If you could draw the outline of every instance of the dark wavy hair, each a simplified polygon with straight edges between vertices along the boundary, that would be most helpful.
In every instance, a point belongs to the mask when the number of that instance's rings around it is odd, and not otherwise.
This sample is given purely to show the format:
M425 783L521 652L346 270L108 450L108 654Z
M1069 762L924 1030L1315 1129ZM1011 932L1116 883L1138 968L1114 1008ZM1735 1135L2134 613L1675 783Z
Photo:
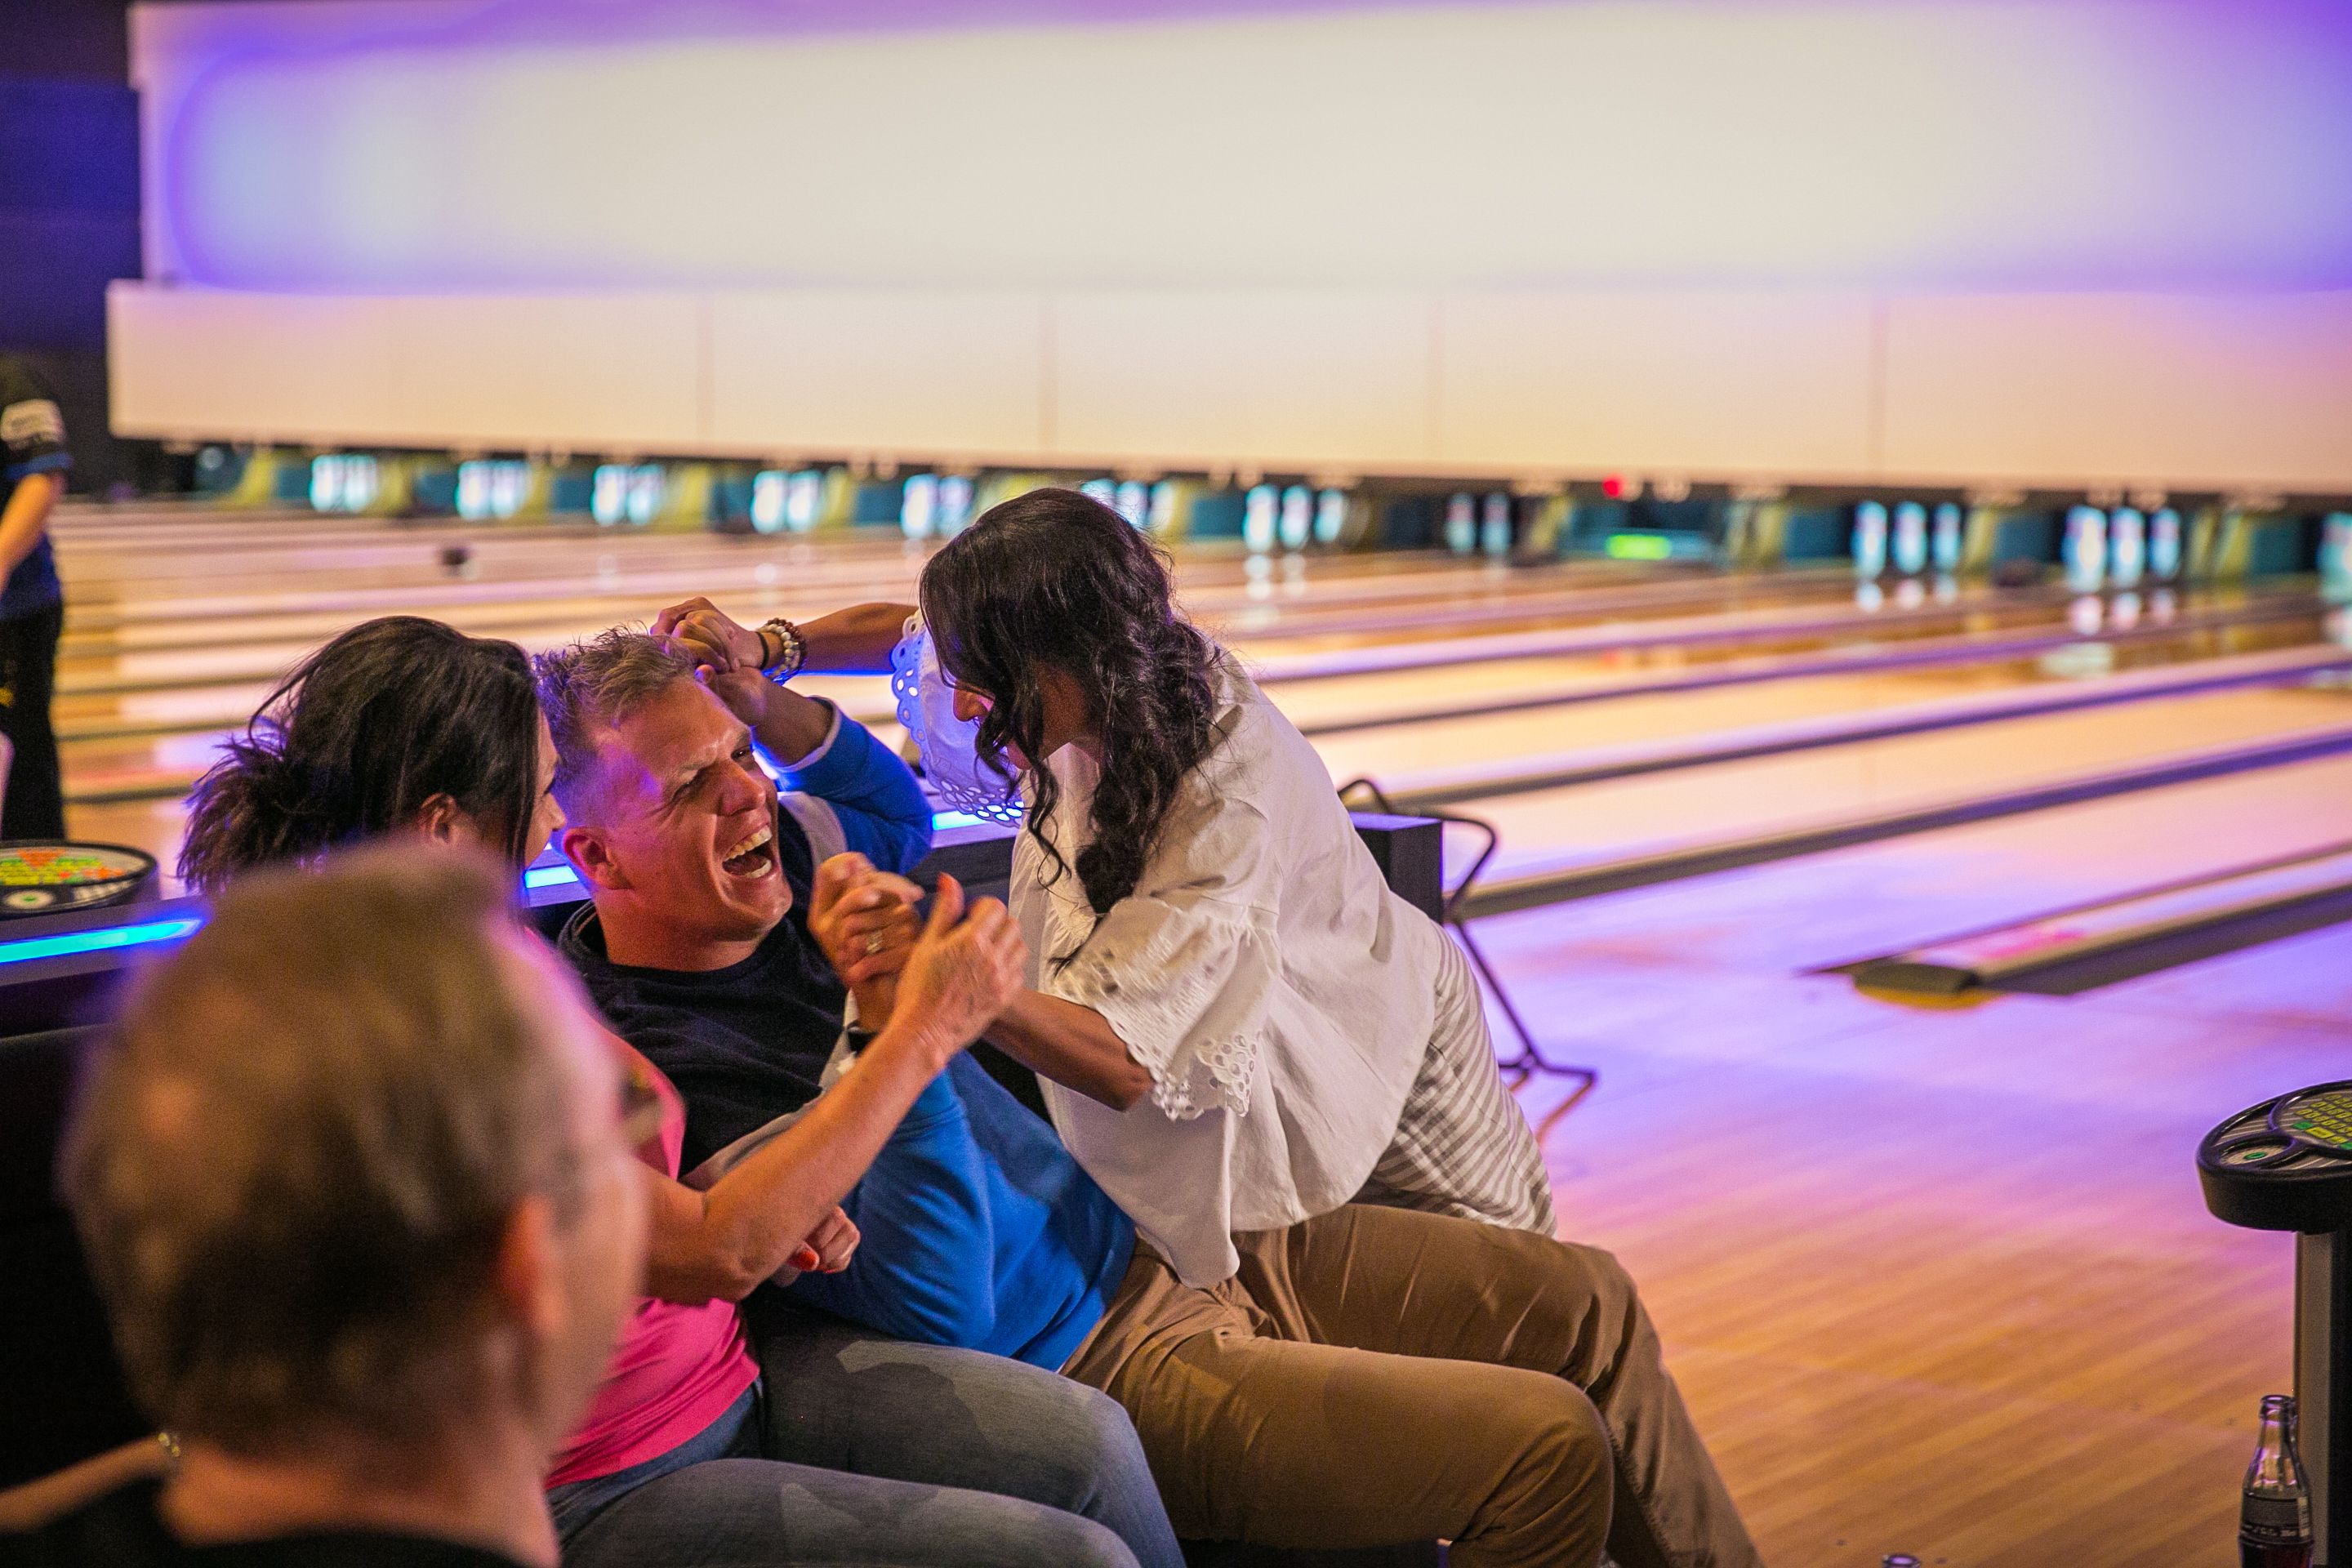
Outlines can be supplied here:
M307 658L267 699L244 732L226 742L226 753L195 784L179 867L182 879L199 890L215 890L242 872L267 865L312 860L331 848L409 825L434 796L445 795L480 824L515 866L527 862L534 847L524 843L537 800L539 710L529 659L512 642L469 637L442 623L416 616L387 616L350 628Z
M1187 774L1205 757L1214 741L1212 671L1223 653L1175 610L1166 555L1116 511L1073 489L1047 488L1031 491L993 507L931 557L919 582L920 606L948 677L992 701L977 732L982 759L1009 774L1008 747L1042 764L1045 715L1042 676L1048 668L1067 675L1084 694L1089 727L1100 737L1101 777L1091 804L1091 840L1074 865L1088 903L1099 917L1133 891ZM1069 868L1043 831L1060 802L1051 771L1037 766L1028 827L1050 859L1055 879Z

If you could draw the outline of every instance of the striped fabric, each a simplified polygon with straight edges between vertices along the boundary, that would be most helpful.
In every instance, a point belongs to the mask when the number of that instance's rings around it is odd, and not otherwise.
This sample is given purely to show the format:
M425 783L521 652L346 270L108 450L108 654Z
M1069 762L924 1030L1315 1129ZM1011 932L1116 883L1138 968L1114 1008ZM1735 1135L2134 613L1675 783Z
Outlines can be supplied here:
M1531 1129L1500 1079L1477 984L1459 946L1448 936L1438 978L1438 1007L1428 1053L1403 1107L1395 1138L1374 1168L1357 1201L1478 1219L1511 1228L1554 1235L1557 1225L1549 1177Z

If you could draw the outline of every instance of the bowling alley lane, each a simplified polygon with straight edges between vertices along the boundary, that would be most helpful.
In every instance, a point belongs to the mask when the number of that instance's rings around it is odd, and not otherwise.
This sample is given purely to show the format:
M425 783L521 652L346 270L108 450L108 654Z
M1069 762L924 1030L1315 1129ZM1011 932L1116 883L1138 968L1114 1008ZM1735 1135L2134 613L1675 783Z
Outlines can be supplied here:
M2216 1114L2295 1084L2340 1078L2352 1046L2352 926L2338 925L2061 998L1997 995L1972 1008L1925 1010L1867 995L1823 967L2179 878L2208 874L2352 837L2352 758L2337 758L2040 812L1483 920L1476 934L1552 1058L1598 1068L1601 1088L1547 1143L1559 1210L1572 1232L1609 1239L1683 1349L1675 1372L1729 1472L1795 1487L1807 1470L1791 1450L1822 1451L1867 1410L1900 1461L1846 1453L1853 1494L1827 1519L1795 1513L1774 1523L1793 1562L1844 1562L1841 1541L1894 1542L1949 1561L2034 1564L2060 1558L1999 1550L2023 1476L2059 1473L2095 1452L2116 1479L2096 1496L2069 1496L2070 1561L2204 1563L2211 1553L2098 1554L2135 1518L2164 1519L2194 1540L2227 1540L2246 1438L2242 1388L2287 1376L2289 1251L2275 1238L2213 1225L2182 1192L2181 1157ZM1521 1094L1537 1115L1560 1092L1539 1079Z
M2321 629L2315 614L2130 638L2073 637L2055 621L1944 640L1927 650L1924 639L1873 638L1859 626L1845 638L1791 639L1771 652L1725 658L1715 647L1672 646L1638 651L1601 650L1579 658L1437 666L1328 682L1269 682L1268 689L1287 714L1312 736L1337 780L1370 774L1402 787L1441 761L1446 767L1765 726L2028 687L2093 683L2117 674L2311 645ZM1834 671L1811 676L1827 652L1836 654ZM2021 641L2037 645L2021 656L1996 657ZM1508 705L1514 710L1481 713L1482 707Z
M2200 752L2317 733L2352 723L2352 690L2316 687L2258 689L2054 714L1480 800L1463 807L1496 825L1504 843L1488 874L1496 879L1583 866L1948 803Z
M1679 966L1759 975L1802 974L2150 888L2294 856L2352 838L2352 756L2339 756L2095 800L1579 900L1478 922L1481 941L1538 943L1579 972L1617 962L1645 973ZM2350 972L2314 983L2339 994L2352 980ZM2333 1016L2352 1024L2352 998L2340 998ZM2287 1013L2304 1018L2310 1011L2290 1004Z

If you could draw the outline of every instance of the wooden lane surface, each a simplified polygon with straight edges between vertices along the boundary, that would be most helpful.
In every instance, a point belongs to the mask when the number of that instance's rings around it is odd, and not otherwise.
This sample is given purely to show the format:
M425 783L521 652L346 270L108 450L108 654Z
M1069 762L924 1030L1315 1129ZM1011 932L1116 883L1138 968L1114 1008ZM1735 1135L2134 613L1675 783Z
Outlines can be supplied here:
M1481 922L1480 935L1554 1055L1601 1068L1601 1090L1561 1124L1548 1148L1565 1236L1613 1249L1639 1279L1696 1415L1772 1564L1866 1568L1887 1552L1986 1568L2221 1568L2233 1563L2236 1496L2260 1394L2291 1385L2289 1240L2223 1226L2204 1214L2192 1165L2197 1137L2229 1111L2287 1089L2343 1075L2352 1053L2352 927L2336 927L2068 998L2006 997L1967 1011L1916 1011L1875 1000L1810 968L2168 871L2235 864L2352 829L2352 762L2337 762L2043 814ZM1539 1113L1551 1091L1538 1084L1522 1096Z
M578 574L583 561L607 574L635 574L694 567L719 579L761 561L824 574L844 568L908 578L934 546L909 543L886 530L845 531L815 536L764 536L607 530L557 523L491 525L366 523L318 530L275 529L257 534L231 522L157 531L125 526L101 531L81 518L58 524L58 548L69 576L79 574L100 601L206 600L257 577L268 582L300 575L317 591L388 585L430 589L451 576L440 552L461 543L471 552L468 579L526 585ZM1377 600L1402 581L1408 595L1438 572L1463 583L1604 584L1708 576L1706 566L1574 561L1507 572L1482 559L1434 556L1425 552L1247 558L1237 546L1210 542L1176 547L1180 574L1195 587L1249 584L1271 593L1291 578L1309 575L1342 593ZM87 606L81 615L103 619L100 610Z
M2314 686L2232 691L2137 705L2048 715L1842 747L1589 784L1474 802L1467 809L1499 826L1504 841L1490 875L1499 879L1665 850L1701 842L1788 831L1823 822L1885 813L2119 768L2177 753L2213 750L2329 730L2352 721L2352 691Z
M210 760L221 735L245 721L268 693L271 678L309 648L243 647L209 653L127 655L119 667L135 679L110 683L83 674L63 674L57 711L73 799L85 803L185 787ZM1743 712L1780 717L1897 702L1946 690L1958 670L1891 675L1788 682L1747 696L1736 691L1664 696L1566 713L1529 712L1391 728L1371 736L1318 737L1341 773L1386 772L1387 763L1351 761L1350 752L1414 761L1449 753L1458 762L1559 749L1561 735L1641 738L1735 723ZM1580 685L1605 689L1656 666L1611 658L1392 671L1381 679L1389 705L1439 709L1477 699L1476 675L1490 675L1507 690ZM803 685L870 723L887 725L893 703L885 682L872 678L810 678ZM2252 638L2181 637L2175 647L2133 648L2137 661L2196 658L2311 632L2309 619L2253 626ZM1275 681L1271 692L1302 723L1328 710L1326 681L1293 686ZM2040 679L2046 671L2030 664L1995 667L1990 679L1999 685ZM521 638L527 647L548 647L559 637ZM1244 659L1257 656L1260 644L1235 644ZM1358 700L1370 692L1361 680L1348 683ZM594 628L593 624L566 629L567 636Z

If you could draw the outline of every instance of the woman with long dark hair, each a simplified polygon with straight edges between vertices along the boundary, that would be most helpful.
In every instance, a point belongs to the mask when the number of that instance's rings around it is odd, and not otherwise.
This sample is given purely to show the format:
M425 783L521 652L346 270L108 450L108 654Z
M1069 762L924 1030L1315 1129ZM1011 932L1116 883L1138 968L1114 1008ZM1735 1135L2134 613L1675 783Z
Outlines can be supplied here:
M1501 1082L1468 963L1439 927L1388 889L1312 749L1232 658L1175 609L1166 559L1118 514L1076 491L1046 488L999 504L935 553L921 576L919 629L899 651L901 710L948 802L993 813L990 777L1023 797L1009 898L1032 952L1030 984L986 1037L1040 1074L1052 1119L1072 1154L1135 1220L1141 1237L1121 1290L1064 1372L1115 1395L1133 1416L1180 1533L1284 1545L1347 1547L1443 1536L1465 1564L1592 1562L1601 1544L1625 1564L1749 1564L1756 1553L1679 1398L1633 1285L1607 1254L1556 1241L1549 1182L1529 1129ZM698 600L663 616L718 670L768 661L767 643ZM904 962L902 947L882 938L832 956L854 982ZM877 908L913 890L878 874L861 891Z
M184 880L210 891L242 871L275 862L306 862L342 845L403 829L437 838L467 837L520 867L533 858L562 818L551 795L554 752L539 709L529 657L512 642L470 637L436 620L391 616L352 626L308 658L270 693L246 730L194 785L179 866Z
M558 1456L549 1496L567 1561L591 1564L881 1563L954 1568L971 1562L1071 1562L1108 1568L1176 1554L1131 1433L1093 1396L1024 1364L972 1352L879 1340L772 1302L749 1317L739 1303L772 1276L845 1268L859 1237L837 1205L898 1125L931 1073L901 1070L903 1051L826 1110L783 1131L701 1191L680 1184L686 1107L667 1077L616 1036L609 1045L634 1093L659 1106L659 1133L641 1148L651 1217L646 1285L587 1418ZM301 663L196 786L181 875L206 892L259 866L312 860L339 846L393 834L467 840L503 854L518 874L564 819L551 792L558 758L522 649L418 617L394 616L352 627ZM853 613L805 629L822 668L862 642ZM940 1445L939 1422L970 1415L966 1405L1006 1413L988 1442ZM802 1517L786 1518L773 1500L798 1491L811 1500ZM854 1374L890 1368L889 1390ZM762 1459L758 1468L703 1467L719 1460Z
M1075 491L1046 489L1004 503L936 554L921 578L922 617L983 765L1020 773L1029 806L1015 858L1011 902L1040 962L1036 990L992 1035L1055 1083L1048 1098L1071 1149L1138 1219L1189 1284L1213 1284L1238 1265L1232 1234L1286 1227L1358 1199L1470 1217L1549 1235L1554 1226L1549 1184L1530 1131L1501 1083L1467 963L1437 926L1388 889L1312 749L1234 660L1177 612L1164 558L1116 512Z

